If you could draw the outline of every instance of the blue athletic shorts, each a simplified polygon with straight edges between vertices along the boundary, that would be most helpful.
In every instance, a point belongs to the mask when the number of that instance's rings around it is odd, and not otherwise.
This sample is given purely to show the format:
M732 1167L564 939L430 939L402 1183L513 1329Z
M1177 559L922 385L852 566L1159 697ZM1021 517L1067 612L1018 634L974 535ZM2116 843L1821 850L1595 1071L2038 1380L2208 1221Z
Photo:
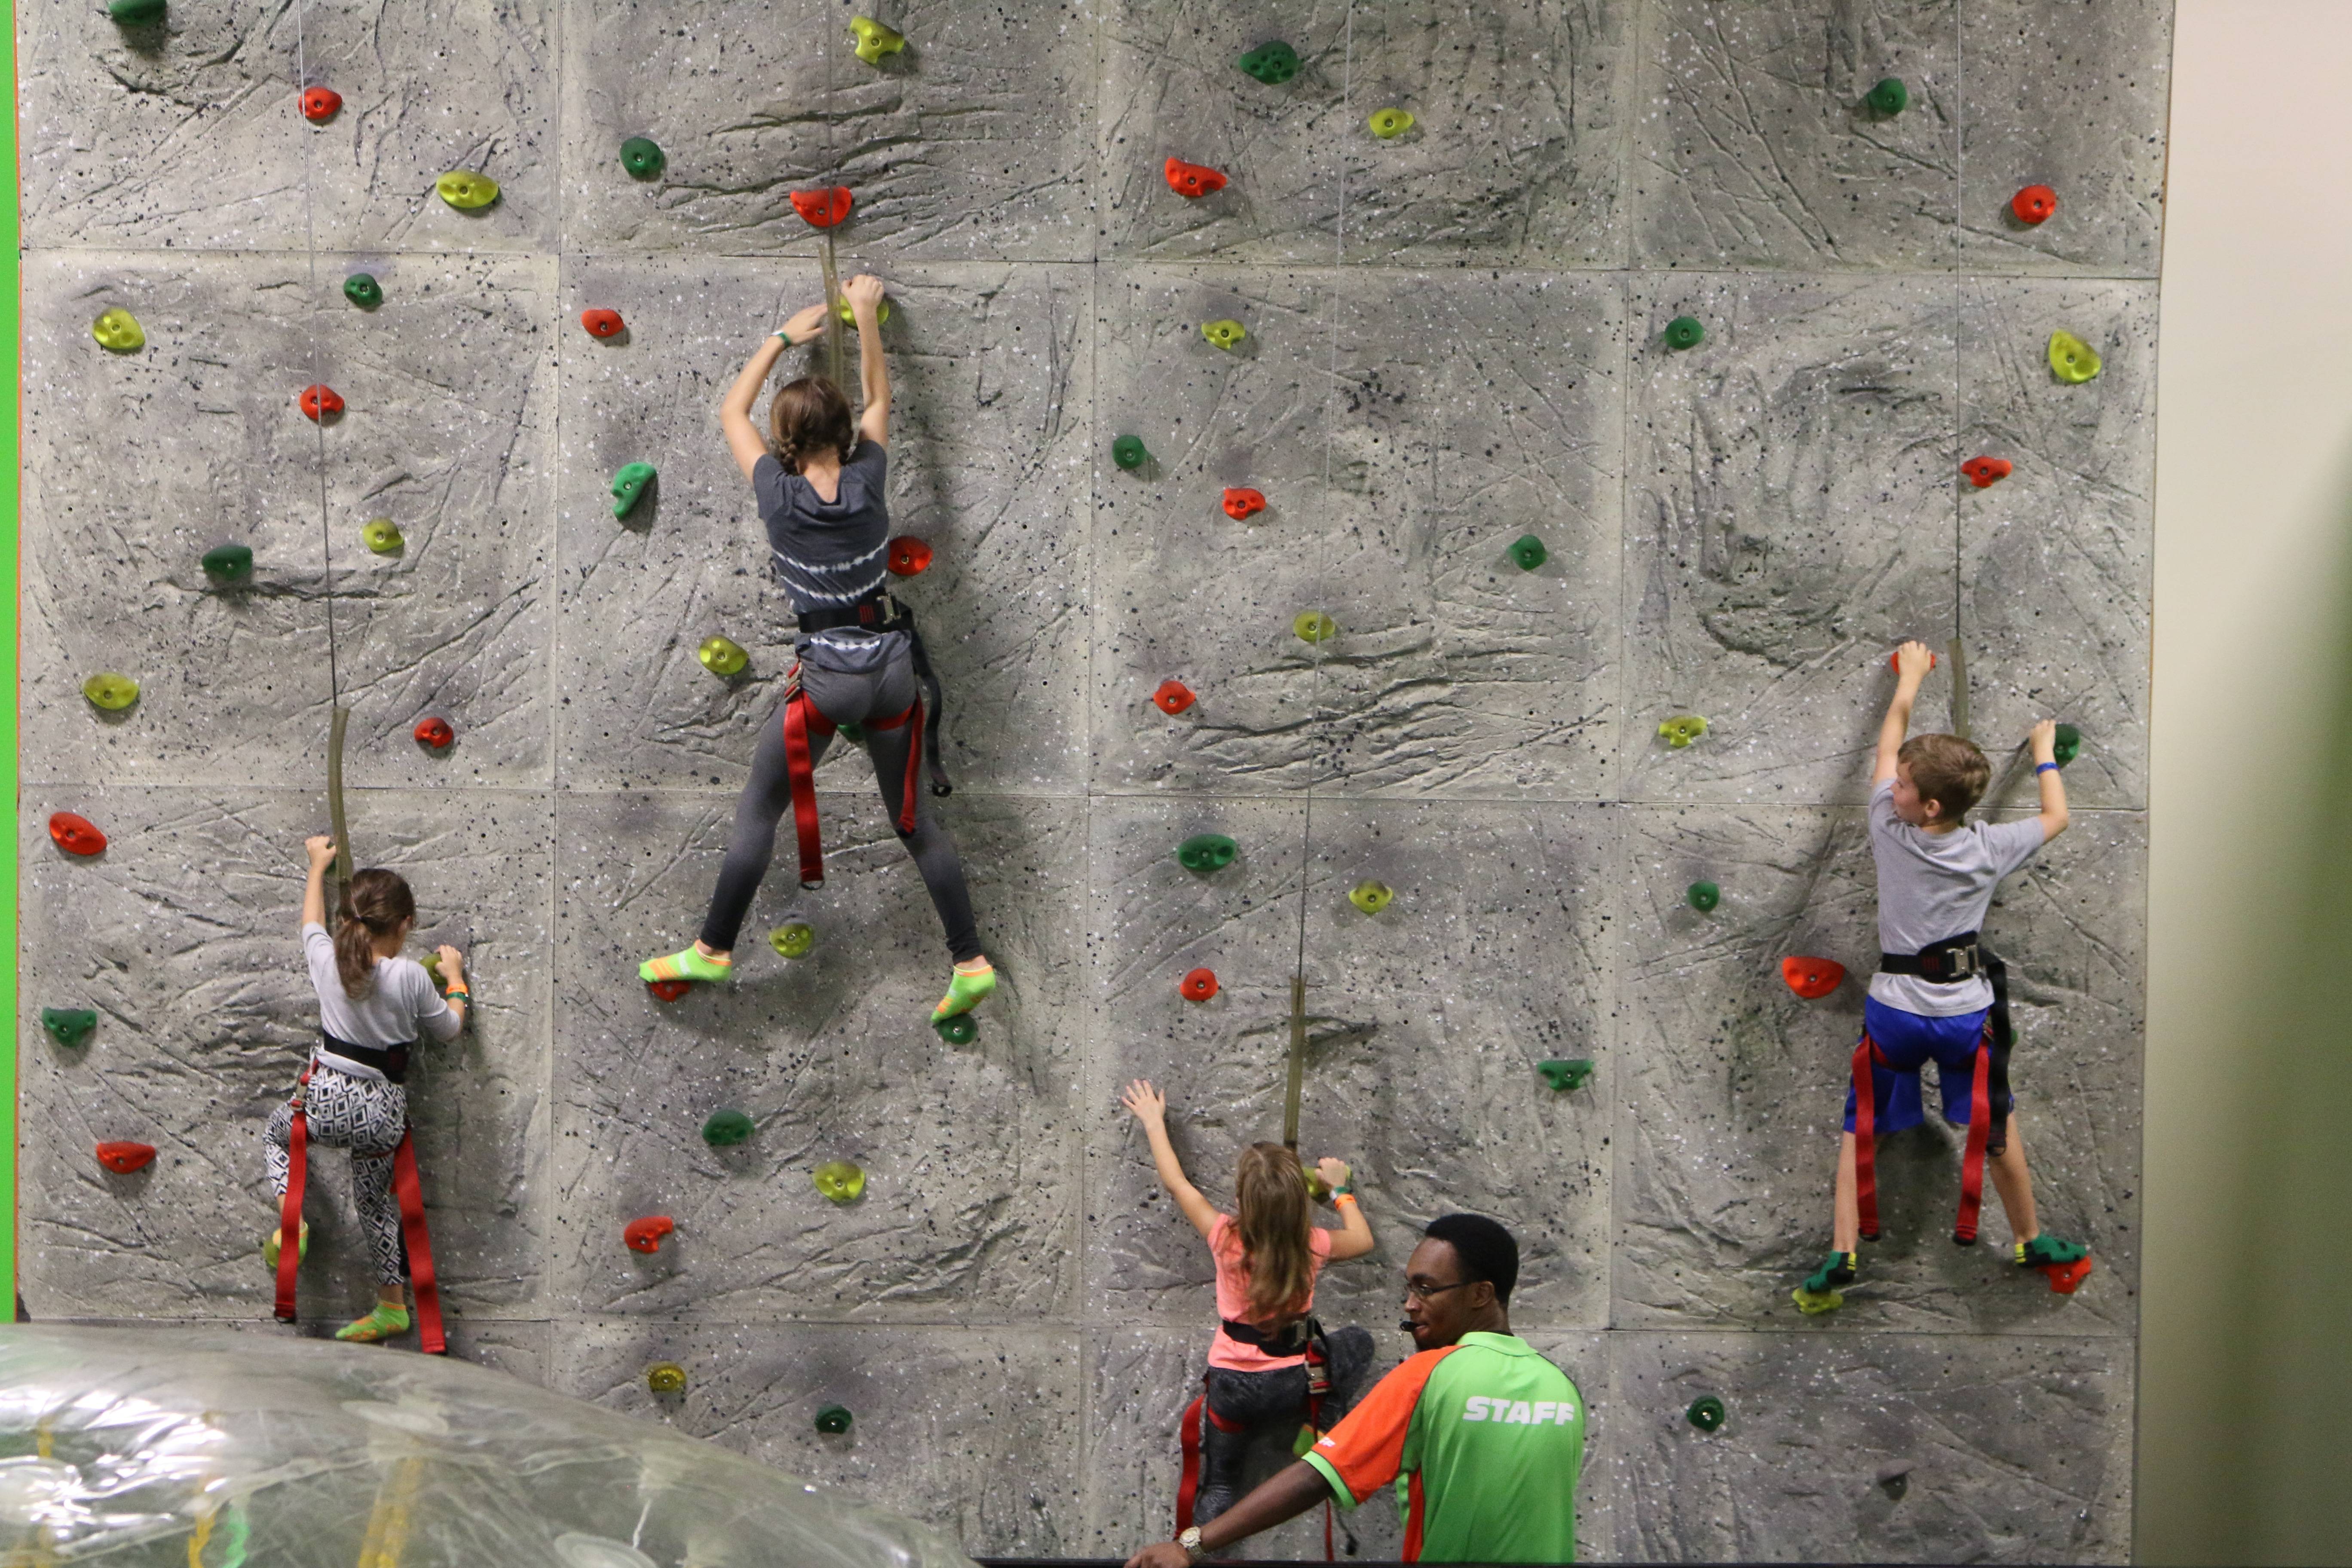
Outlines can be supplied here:
M1923 1124L1921 1069L1930 1059L1937 1064L1944 1118L1954 1126L1967 1127L1970 1119L1976 1055L1986 1044L1987 1008L1948 1017L1912 1014L1870 998L1865 1001L1864 1030L1890 1067L1874 1066L1874 1133L1880 1137ZM1849 1069L1843 1130L1854 1131L1854 1099ZM1995 1117L1995 1137L2006 1120L2006 1110Z

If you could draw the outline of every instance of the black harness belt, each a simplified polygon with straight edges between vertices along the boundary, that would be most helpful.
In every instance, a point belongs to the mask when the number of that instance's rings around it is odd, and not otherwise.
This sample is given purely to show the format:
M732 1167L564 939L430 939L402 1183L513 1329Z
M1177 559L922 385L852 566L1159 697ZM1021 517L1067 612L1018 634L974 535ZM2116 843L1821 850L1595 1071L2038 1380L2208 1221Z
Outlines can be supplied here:
M798 629L804 635L851 628L907 634L920 695L908 710L887 719L868 721L865 728L888 730L912 720L917 729L895 821L900 832L913 832L917 818L915 776L919 759L927 765L932 795L944 797L952 792L939 746L942 708L940 686L911 611L887 594L877 594L855 605L811 611L798 616ZM831 735L836 726L813 705L802 687L796 664L788 680L782 724L803 887L820 887L824 878L810 734Z
M1994 995L1973 1069L1969 1131L1964 1152L1962 1194L1953 1237L1957 1245L1972 1246L1978 1239L1986 1154L2000 1154L2006 1147L2006 1125L2011 1101L2007 1073L2014 1036L2010 1014L2006 963L1980 946L1978 932L1971 931L1934 943L1914 954L1882 953L1880 973L1914 975L1937 984L1955 984L1980 975L1990 983ZM1874 1240L1879 1234L1874 1177L1874 1067L1891 1067L1866 1031L1853 1055L1852 1068L1855 1102L1856 1183L1861 1236Z

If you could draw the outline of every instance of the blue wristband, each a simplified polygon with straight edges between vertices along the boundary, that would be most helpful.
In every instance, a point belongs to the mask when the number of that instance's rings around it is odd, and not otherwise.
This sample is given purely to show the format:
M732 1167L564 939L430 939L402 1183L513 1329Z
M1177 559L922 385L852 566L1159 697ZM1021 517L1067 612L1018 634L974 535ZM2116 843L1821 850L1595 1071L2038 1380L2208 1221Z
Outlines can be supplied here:
M2042 773L2058 771L2061 765L2053 761L2037 763L2034 771L2037 775Z

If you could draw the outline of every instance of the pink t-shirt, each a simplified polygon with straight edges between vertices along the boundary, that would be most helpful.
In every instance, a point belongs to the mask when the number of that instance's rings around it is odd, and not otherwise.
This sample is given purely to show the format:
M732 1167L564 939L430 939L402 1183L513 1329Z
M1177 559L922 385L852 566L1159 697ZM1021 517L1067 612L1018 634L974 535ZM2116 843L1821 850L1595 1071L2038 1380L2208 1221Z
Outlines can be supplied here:
M1215 1266L1216 1305L1221 1321L1251 1321L1244 1250L1234 1218L1220 1214L1208 1238ZM1210 1365L1243 1372L1264 1372L1302 1364L1305 1355L1274 1356L1258 1348L1234 1341L1223 1331L1221 1322L1207 1360ZM1320 1227L1309 1228L1310 1271L1307 1299L1297 1308L1301 1314L1312 1306L1313 1281L1331 1252L1333 1233Z

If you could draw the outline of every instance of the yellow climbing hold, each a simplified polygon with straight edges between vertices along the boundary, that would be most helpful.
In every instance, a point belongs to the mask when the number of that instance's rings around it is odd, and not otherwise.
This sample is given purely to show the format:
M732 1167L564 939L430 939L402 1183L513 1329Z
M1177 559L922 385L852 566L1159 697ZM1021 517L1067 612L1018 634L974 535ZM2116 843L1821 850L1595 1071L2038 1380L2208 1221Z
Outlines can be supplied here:
M845 1204L856 1200L862 1193L866 1179L864 1171L855 1163L845 1161L828 1161L816 1167L813 1173L814 1184L822 1194L835 1204Z
M81 689L88 700L102 710L118 710L127 708L138 700L141 687L135 679L115 672L101 672L88 679Z
M859 16L851 18L850 28L857 40L855 52L859 58L869 64L878 65L884 56L899 52L904 48L907 40L903 35L870 18Z
M806 955L814 947L814 936L813 927L804 922L794 921L774 928L770 933L771 944L779 954L787 958L797 958Z
M2048 344L2048 361L2053 371L2061 381L2072 384L2085 383L2101 374L2102 363L2099 354L2086 343L2063 330L2053 331Z
M1247 336L1245 328L1238 321L1228 318L1203 323L1201 330L1209 342L1221 349L1230 352L1239 345Z
M380 553L388 553L400 550L405 542L399 528L389 518L377 518L368 521L362 528L362 538L370 551Z
M838 307L838 318L845 323L855 324L854 311L845 298ZM886 297L877 304L877 324L887 323L890 315L889 300Z
M748 666L748 654L740 646L721 636L712 636L698 647L698 656L701 663L714 674L725 678L740 674Z
M1695 714L1683 714L1670 717L1660 724L1658 732L1672 749L1685 749L1706 732L1707 725L1704 718Z
M665 1362L656 1363L646 1370L646 1382L649 1391L657 1394L669 1394L681 1392L688 1386L686 1371L677 1363Z
M496 201L500 192L497 182L478 172L457 170L443 174L436 182L437 193L450 206L463 210L478 209Z
M1415 118L1410 111L1391 107L1374 111L1369 118L1369 125L1373 134L1383 140L1392 139L1411 130L1416 122Z
M1350 901L1365 914L1379 914L1393 899L1393 892L1387 885L1377 880L1368 879L1355 886L1349 894Z
M1336 636L1338 629L1335 620L1320 611L1308 611L1300 613L1294 620L1293 628L1296 637L1312 644L1318 644Z
M102 346L119 353L133 352L143 346L145 340L142 329L131 312L119 307L107 310L96 319L92 327L92 335Z

